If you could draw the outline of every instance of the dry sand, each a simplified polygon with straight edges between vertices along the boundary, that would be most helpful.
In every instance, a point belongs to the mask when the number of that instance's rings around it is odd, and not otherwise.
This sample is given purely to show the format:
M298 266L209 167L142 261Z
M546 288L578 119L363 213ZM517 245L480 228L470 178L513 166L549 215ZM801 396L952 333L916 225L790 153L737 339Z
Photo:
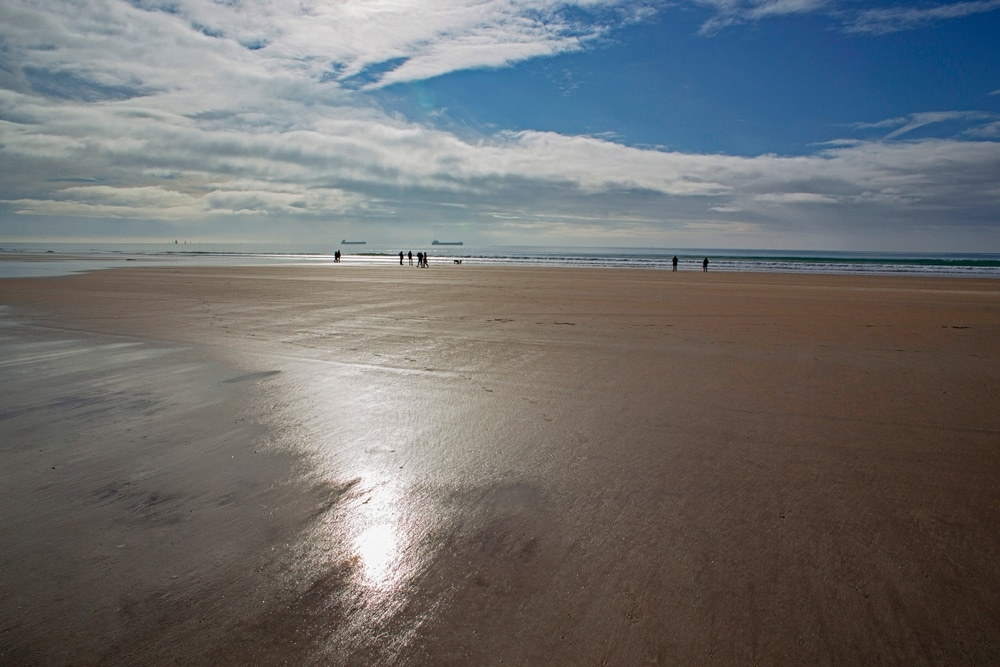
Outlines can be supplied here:
M984 280L816 276L440 266L432 268L340 267L130 268L62 278L0 281L4 315L0 439L0 662L8 664L904 664L998 664L1000 645L1000 282Z

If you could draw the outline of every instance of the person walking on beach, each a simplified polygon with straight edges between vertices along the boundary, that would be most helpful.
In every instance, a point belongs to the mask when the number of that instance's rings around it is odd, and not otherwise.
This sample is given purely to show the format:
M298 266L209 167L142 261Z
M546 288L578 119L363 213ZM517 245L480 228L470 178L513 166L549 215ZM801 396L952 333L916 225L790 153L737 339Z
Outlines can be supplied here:
M423 267L425 268L429 268L429 255L426 251L424 254L423 261Z
M673 272L677 272L678 268L678 258L675 254L672 259L672 270Z
M400 251L399 254L399 264L402 266L404 264L403 259L404 259L404 255L403 251Z
M703 266L703 272L707 272L708 270L709 261L707 257L705 257L702 264Z
M413 266L413 255L412 251L408 251L408 255L409 265L412 266Z
M418 260L417 264L417 268L421 268L423 265L424 260L424 256L422 252L418 252L417 255Z

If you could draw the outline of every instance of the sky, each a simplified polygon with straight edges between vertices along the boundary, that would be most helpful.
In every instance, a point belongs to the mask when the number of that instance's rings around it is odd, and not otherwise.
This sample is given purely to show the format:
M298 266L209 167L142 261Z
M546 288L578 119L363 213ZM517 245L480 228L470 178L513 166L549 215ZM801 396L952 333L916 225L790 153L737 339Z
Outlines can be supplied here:
M1000 252L1000 0L906 2L830 0L4 0L0 5L0 241L173 241L338 243L343 238L404 246L437 240L486 245L566 245L600 247L719 248L958 252Z

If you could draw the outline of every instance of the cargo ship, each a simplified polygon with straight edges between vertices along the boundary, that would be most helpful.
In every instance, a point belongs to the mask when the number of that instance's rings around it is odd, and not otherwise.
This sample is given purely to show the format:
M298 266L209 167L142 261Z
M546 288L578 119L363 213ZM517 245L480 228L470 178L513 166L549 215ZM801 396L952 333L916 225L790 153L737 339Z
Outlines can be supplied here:
M438 245L445 246L461 246L464 244L462 241L452 242L445 242L434 240L431 245L440 246Z
M366 244L366 241L349 241L345 239L341 241L341 245L362 245Z

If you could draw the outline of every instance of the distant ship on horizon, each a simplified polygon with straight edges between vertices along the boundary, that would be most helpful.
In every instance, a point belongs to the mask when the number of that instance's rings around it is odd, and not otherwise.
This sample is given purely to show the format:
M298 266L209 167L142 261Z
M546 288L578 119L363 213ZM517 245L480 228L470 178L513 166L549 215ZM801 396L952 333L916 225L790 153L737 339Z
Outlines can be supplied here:
M345 239L341 240L341 245L362 245L366 244L366 241L349 241Z
M465 243L461 241L449 242L444 242L436 240L432 240L432 245L436 245L461 246Z

